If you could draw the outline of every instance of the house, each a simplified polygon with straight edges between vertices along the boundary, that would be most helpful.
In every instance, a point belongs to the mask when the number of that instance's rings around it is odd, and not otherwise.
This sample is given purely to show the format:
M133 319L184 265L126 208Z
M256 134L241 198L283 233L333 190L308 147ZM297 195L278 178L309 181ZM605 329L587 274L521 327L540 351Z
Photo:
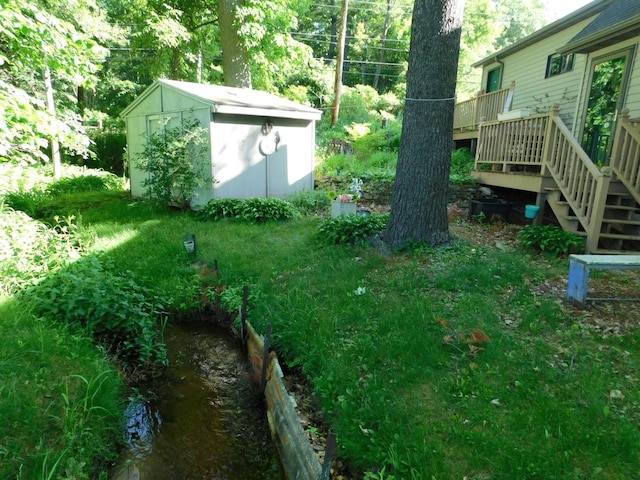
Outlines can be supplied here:
M195 119L208 133L206 173L212 180L199 190L191 202L192 208L202 205L214 198L283 197L300 190L314 188L313 176L315 157L315 122L320 119L321 111L262 91L169 80L157 80L120 114L126 120L127 152L132 196L143 197L145 193L143 182L149 175L137 166L136 157L144 148L148 136L158 130L182 126L185 119Z
M640 114L640 7L639 0L595 0L582 8L523 39L477 62L474 66L482 68L482 93L475 98L456 105L454 124L454 141L472 146L476 156L476 177L481 184L537 193L538 207L549 207L563 228L585 235L588 252L640 251L640 130L638 126Z

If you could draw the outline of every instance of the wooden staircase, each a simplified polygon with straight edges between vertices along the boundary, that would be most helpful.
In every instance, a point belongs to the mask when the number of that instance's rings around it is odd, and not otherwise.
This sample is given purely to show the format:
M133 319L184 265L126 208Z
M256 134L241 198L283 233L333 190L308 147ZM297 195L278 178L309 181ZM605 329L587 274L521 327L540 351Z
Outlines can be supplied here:
M615 192L622 184L618 182L611 182L610 186L613 191L608 192L604 209L597 245L590 253L635 253L640 251L640 206L633 196L629 194ZM546 201L564 230L575 232L587 238L587 233L559 188L548 188Z
M549 205L563 229L575 232L585 237L586 253L637 253L640 249L640 129L637 121L630 119L628 110L623 110L619 119L613 145L609 166L598 168L583 150L561 119L557 106L548 114L504 122L491 122L481 127L475 169L489 169L495 177L497 171L502 178L500 186L508 186L510 177L513 185L521 184L524 175L532 176L530 183L535 179L538 183L528 190L538 192L539 206ZM477 175L482 184L482 172Z

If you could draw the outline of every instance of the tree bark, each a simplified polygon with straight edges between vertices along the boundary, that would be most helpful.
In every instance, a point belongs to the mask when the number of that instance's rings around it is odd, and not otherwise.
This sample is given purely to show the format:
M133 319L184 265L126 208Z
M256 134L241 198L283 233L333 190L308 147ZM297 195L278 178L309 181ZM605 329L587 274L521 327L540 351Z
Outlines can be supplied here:
M47 104L47 109L51 116L55 117L56 113L54 99L54 92L51 77L51 72L49 66L45 65L44 75ZM58 180L61 176L61 155L59 142L53 135L49 140L51 152L51 159L53 167L54 178Z
M225 85L234 87L247 88L252 88L251 74L248 53L237 30L235 23L235 10L241 0L218 0L218 13L220 37L222 50L222 64L224 81Z
M447 194L453 139L453 127L454 99L464 0L415 0L412 21L412 31L407 78L407 94L397 170L388 228L383 234L383 239L392 249L403 248L412 243L425 243L433 246L449 244L453 239L449 231L447 212Z

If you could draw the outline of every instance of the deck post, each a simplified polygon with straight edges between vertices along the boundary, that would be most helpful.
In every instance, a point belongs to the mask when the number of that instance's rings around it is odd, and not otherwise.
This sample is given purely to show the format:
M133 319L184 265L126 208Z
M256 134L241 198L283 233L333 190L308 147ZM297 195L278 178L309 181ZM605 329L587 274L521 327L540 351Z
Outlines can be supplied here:
M547 192L538 192L536 198L536 204L539 208L538 212L532 223L534 225L539 226L543 224L544 211L546 203L547 197Z
M611 167L604 167L601 171L601 177L597 178L597 182L595 194L592 203L593 210L589 216L588 228L586 230L587 235L585 249L586 253L589 254L597 250L600 236L608 192L611 179Z
M615 134L609 164L612 169L617 170L619 167L620 159L622 155L621 151L622 147L621 137L623 129L623 125L629 124L629 113L630 113L629 109L625 108L621 112L619 116L615 131Z
M555 139L554 135L555 125L555 118L559 116L560 105L555 102L549 115L547 127L544 136L544 143L542 159L542 169L541 174L546 175L547 166L551 161L552 154L555 154Z

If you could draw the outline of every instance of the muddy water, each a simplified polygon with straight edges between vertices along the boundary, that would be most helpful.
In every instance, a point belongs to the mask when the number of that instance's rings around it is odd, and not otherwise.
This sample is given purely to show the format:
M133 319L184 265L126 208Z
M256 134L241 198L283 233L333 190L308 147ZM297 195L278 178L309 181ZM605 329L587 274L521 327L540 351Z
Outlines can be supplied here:
M250 383L247 374L247 364L239 343L228 336L225 330L201 324L168 326L164 336L168 346L171 367L164 378L145 388L140 389L140 398L132 400L127 409L128 419L127 433L130 447L128 454L129 463L134 465L135 474L123 478L135 478L159 480L166 479L262 479L269 480L282 478L275 448L271 440L261 397Z

